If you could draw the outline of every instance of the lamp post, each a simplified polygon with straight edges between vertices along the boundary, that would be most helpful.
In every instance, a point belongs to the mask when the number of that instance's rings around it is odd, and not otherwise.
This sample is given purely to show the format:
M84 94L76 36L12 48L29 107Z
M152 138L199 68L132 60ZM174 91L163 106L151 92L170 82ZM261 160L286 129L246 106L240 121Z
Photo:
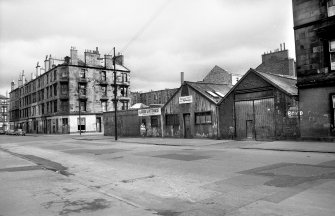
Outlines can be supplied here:
M81 135L81 108L80 93L80 85L78 82L78 94L79 108L79 127L80 137Z
M115 46L113 49L114 54L113 52L113 63L114 79L114 111L115 117L114 115L115 129L115 140L119 139L118 138L117 131L117 93L116 78L115 57L116 57L115 54Z

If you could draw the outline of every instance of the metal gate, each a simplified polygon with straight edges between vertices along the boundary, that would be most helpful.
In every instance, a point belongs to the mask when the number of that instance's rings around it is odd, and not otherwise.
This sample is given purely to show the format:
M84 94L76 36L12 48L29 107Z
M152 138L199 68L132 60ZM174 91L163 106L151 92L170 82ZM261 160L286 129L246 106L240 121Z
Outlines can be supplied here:
M270 139L274 139L275 135L274 112L274 98L266 98L268 99L263 99L243 101L239 101L235 102L236 130L236 135L237 139L255 139L259 140Z

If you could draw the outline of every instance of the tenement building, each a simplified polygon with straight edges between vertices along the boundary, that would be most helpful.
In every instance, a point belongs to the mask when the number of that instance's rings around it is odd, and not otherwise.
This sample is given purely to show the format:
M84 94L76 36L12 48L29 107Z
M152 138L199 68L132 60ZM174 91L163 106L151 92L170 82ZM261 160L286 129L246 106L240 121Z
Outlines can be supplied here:
M295 40L297 75L297 85L299 93L299 109L303 112L300 112L300 123L301 137L323 139L335 139L335 111L335 20L335 0L293 0L293 11Z
M58 59L51 56L47 56L44 62L44 68L37 63L35 72L31 74L30 81L27 81L24 71L20 74L17 85L14 81L11 83L10 102L10 123L12 129L21 128L29 133L65 133L90 132L99 132L103 131L103 124L102 113L108 111L114 111L114 93L116 93L117 109L122 110L128 109L130 98L128 95L130 83L130 70L124 66L124 57L120 54L116 56L108 55L101 56L98 49L94 50L85 50L83 57L79 57L78 52L75 48L71 48L70 55L62 59ZM114 85L114 70L113 61L115 59L116 85Z
M5 131L9 129L9 98L6 96L0 95L0 130L5 130Z

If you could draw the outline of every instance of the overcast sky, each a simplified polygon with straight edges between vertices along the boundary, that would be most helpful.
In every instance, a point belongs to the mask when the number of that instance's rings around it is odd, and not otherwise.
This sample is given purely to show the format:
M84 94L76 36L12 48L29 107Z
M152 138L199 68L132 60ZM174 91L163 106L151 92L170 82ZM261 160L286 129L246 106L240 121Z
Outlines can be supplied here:
M23 70L28 74L34 72L37 61L42 63L46 55L50 55L62 58L69 55L70 47L75 46L78 50L79 54L83 54L84 50L99 48L101 54L109 53L115 45L117 52L122 52L125 57L125 66L131 70L131 89L143 91L179 87L180 83L180 71L185 72L185 80L194 81L201 80L216 64L232 73L243 74L250 68L256 68L261 62L261 56L264 52L279 48L279 44L285 42L291 57L295 58L292 10L292 0L146 0L28 0L0 0L0 94L5 94L6 90L10 91L10 83L13 79L17 82L19 73Z

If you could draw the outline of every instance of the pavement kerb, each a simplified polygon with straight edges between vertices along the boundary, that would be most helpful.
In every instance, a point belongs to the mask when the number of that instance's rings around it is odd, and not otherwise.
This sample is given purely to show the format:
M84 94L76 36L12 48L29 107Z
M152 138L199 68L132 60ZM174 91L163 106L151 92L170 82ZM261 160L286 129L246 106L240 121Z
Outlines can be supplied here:
M238 149L243 149L260 150L277 151L295 152L314 153L326 153L335 154L335 151L330 151L324 150L326 151L320 150L311 150L295 149L286 149L270 148L265 148L249 147L241 147Z

